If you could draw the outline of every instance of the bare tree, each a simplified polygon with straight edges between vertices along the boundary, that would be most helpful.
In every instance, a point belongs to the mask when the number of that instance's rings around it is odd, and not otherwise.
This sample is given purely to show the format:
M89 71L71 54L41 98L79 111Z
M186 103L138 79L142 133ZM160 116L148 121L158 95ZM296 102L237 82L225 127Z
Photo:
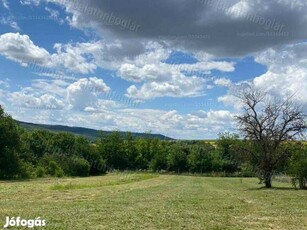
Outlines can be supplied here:
M265 93L256 90L252 88L248 88L246 91L245 89L240 97L243 103L243 114L235 117L239 124L239 129L244 135L250 146L243 147L244 152L250 154L253 159L254 165L259 177L264 181L266 188L272 188L272 176L277 165L284 161L290 157L290 153L283 143L293 140L303 134L306 129L306 122L305 124L306 115L302 107L296 106L293 102L292 97L290 97L285 100L273 101L268 99Z

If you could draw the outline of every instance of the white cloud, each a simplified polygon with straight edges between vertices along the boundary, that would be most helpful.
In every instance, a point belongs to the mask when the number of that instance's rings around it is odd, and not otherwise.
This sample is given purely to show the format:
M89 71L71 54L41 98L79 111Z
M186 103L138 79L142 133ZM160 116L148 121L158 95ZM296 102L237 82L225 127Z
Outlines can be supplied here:
M294 45L290 45L282 49L270 49L266 51L261 53L256 57L256 61L267 66L269 70L264 74L254 79L255 86L263 90L267 91L274 96L281 97L286 97L294 94L294 99L302 103L307 103L307 59L306 55L307 49L307 43L302 43Z
M99 79L95 77L93 78L87 78L89 79L84 78L79 80L80 81L75 82L67 87L67 99L70 104L73 108L83 110L89 107L94 107L95 109L98 105L98 95L110 91L110 88L106 85L102 79Z
M110 130L118 128L121 130L128 130L138 132L151 131L154 133L160 133L172 137L187 139L203 139L216 138L217 133L232 129L233 125L233 114L228 111L200 111L184 115L175 110L170 111L146 109L119 109L114 112L106 111L104 113L100 113L89 115L89 119L85 121L85 124L97 124Z
M67 70L76 72L84 74L91 73L92 73L97 69L97 65L88 59L88 56L92 53L94 49L98 48L95 43L78 43L74 46L71 44L61 45L63 44L55 44L54 47L55 48L57 52L51 55L51 58L53 65L58 66L62 66Z
M57 21L60 25L64 24L65 20L61 18L60 17L60 12L57 10L53 9L49 7L45 7L45 10L50 14L49 18L50 16L50 19Z
M140 87L133 85L127 89L127 96L133 98L141 99L142 100L151 99L159 97L190 97L203 95L205 87L206 80L200 77L197 77L197 73L206 73L206 74L212 70L216 70L226 72L230 72L235 70L234 63L221 61L221 62L216 61L204 60L203 59L193 64L174 64L165 62L170 55L171 51L162 47L162 46L155 43L149 43L152 49L147 49L148 51L132 60L127 60L127 62L122 64L119 70L119 76L126 80L138 83L143 83Z
M37 46L30 40L29 36L25 35L22 35L18 33L5 33L7 34L0 35L0 54L4 55L7 58L14 61L21 63L22 65L26 65L30 62L34 62L39 64L43 64L47 65L47 64L49 60L49 52L44 49Z
M38 6L40 4L40 0L20 0L20 3L23 5L34 5Z
M243 106L240 101L236 96L246 85L251 84L255 87L267 93L269 97L278 99L282 98L284 99L290 96L297 102L303 105L307 105L307 59L306 55L307 49L307 43L304 42L275 49L271 48L263 52L256 54L255 61L266 66L269 69L265 73L255 78L249 82L241 82L231 85L227 94L218 98L218 101L231 106L238 110ZM223 82L218 82L223 84Z
M8 100L15 106L20 108L24 108L40 110L49 110L47 109L54 110L59 110L64 109L65 105L65 103L59 99L51 95L49 95L45 94L39 97L36 96L32 94L28 94L24 92L15 92L10 94L10 96Z
M155 42L151 42L141 45L144 48L136 47L131 50L125 48L123 43L116 41L108 45L105 41L70 44L54 44L55 53L51 54L44 49L35 45L27 35L21 35L18 33L8 33L0 36L0 41L4 44L0 49L0 53L9 59L16 61L26 66L31 62L31 67L40 75L44 75L47 70L37 67L41 66L52 69L57 69L61 75L65 75L62 70L75 72L83 74L94 73L98 66L113 70L118 70L118 75L125 80L144 84L142 86L132 85L127 90L127 97L134 98L149 99L166 96L171 97L198 96L203 94L205 80L195 75L196 72L209 74L211 70L216 70L226 72L234 71L234 63L222 61L213 61L209 60L209 54L205 60L203 55L199 56L200 60L194 64L179 64L165 63L172 51L160 44ZM146 50L142 53L137 55L143 48ZM105 58L109 55L114 55L113 58ZM129 53L133 53L133 56L128 56ZM51 73L49 76L56 75Z
M63 44L55 44L54 47L57 51L55 53L51 54L45 49L35 45L28 35L22 35L18 33L8 33L0 35L0 41L1 45L0 50L0 54L11 60L18 62L23 66L34 65L33 68L39 69L38 65L47 68L51 68L60 69L64 68L64 70L69 71L85 74L89 73L93 73L96 69L97 65L92 62L89 57L95 50L99 49L99 44L95 43L78 43L74 46L71 44L61 45Z
M229 87L232 85L232 81L230 79L226 78L218 78L220 79L216 79L214 82L214 84L218 86Z
M11 113L15 119L32 122L50 124L56 124L87 127L91 128L107 130L113 130L117 129L138 132L152 131L154 133L160 133L172 137L187 139L196 139L215 138L217 133L232 129L233 125L232 112L221 110L198 111L193 113L182 114L175 110L163 110L127 108L120 102L108 99L101 99L98 95L110 90L101 79L95 78L89 79L82 79L68 86L66 82L61 82L57 80L49 81L49 85L56 85L63 90L56 89L57 92L51 92L47 81L43 81L41 85L37 79L30 87L24 88L20 91L10 93L8 90L0 93L0 102L3 99L9 101L7 111ZM67 97L63 91L67 91Z
M127 89L127 96L133 98L142 100L151 99L159 97L190 97L199 96L203 94L204 85L204 81L200 78L194 77L186 77L183 75L173 77L172 81L160 82L153 82L145 83L138 89L135 85L131 86Z

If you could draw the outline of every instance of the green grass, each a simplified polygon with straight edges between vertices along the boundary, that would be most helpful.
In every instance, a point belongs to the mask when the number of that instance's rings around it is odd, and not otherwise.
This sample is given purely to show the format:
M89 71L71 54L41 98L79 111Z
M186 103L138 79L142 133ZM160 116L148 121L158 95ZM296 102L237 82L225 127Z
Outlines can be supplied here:
M290 184L277 182L274 183L275 189L268 190L259 188L258 179L222 178L214 178L133 173L119 173L100 177L65 179L47 179L19 182L0 182L0 229L3 225L6 216L20 216L26 219L43 218L47 220L47 229L167 229L292 229L307 229L307 191L301 191L292 189Z

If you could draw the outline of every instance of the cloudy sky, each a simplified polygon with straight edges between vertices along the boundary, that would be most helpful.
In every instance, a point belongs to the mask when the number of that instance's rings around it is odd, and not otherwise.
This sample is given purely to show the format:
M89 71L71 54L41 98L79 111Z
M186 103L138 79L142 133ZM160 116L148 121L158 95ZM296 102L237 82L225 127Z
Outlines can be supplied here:
M116 130L160 133L174 138L189 139L203 139L216 138L218 133L226 131L235 131L236 127L232 117L240 111L240 105L234 95L241 89L251 84L275 97L285 97L292 94L297 102L307 105L307 0L301 0L112 0L0 0L0 104L16 119L33 123L58 124L108 130Z

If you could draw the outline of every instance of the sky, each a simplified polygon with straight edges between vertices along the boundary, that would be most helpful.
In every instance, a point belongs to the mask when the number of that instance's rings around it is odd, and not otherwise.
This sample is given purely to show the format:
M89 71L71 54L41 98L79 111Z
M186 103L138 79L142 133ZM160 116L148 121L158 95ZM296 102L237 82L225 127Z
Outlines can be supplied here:
M295 101L307 106L307 1L300 0L154 0L0 0L0 103L13 118L22 121L43 124L56 124L91 128L103 130L115 130L159 133L173 138L184 139L213 139L223 132L236 132L237 126L233 117L241 111L242 105L236 96L239 91L251 85L275 98L284 98L292 94Z

